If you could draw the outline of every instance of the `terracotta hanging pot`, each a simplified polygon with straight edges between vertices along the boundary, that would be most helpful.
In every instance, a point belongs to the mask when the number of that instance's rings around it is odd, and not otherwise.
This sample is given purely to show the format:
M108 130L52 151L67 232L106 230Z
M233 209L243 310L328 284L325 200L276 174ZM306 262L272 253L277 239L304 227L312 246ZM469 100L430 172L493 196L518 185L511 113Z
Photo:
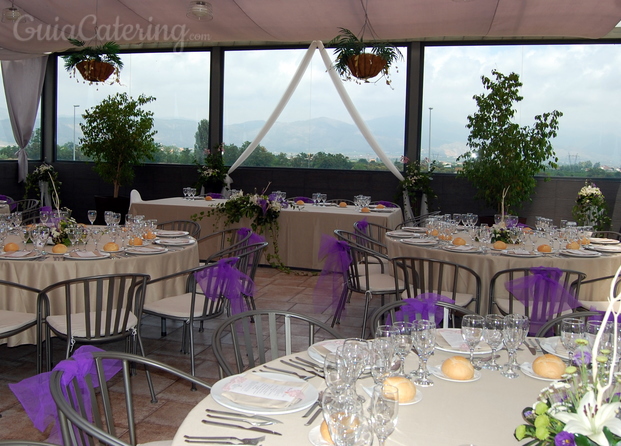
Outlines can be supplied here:
M93 60L86 60L88 61L83 61L77 64L76 67L81 74L84 79L90 82L102 82L106 81L115 70L115 66L106 62L101 62Z
M365 80L372 78L378 75L386 65L386 61L375 54L365 53L348 58L347 65L352 75L358 79Z

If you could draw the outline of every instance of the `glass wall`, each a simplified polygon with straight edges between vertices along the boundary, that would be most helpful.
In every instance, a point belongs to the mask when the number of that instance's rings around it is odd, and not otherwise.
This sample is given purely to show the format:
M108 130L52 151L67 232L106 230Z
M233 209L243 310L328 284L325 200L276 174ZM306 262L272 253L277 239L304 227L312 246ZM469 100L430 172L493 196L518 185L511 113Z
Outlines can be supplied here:
M80 150L79 141L82 135L80 127L82 113L110 95L124 92L134 98L142 94L157 98L143 108L154 112L155 128L157 132L155 140L161 149L153 162L191 164L195 158L201 159L209 128L208 115L209 95L210 51L202 52L173 52L121 54L124 66L120 74L120 83L91 85L84 81L78 72L77 77L65 70L61 59L58 64L57 159L65 161L86 159Z
M287 106L250 158L242 166L303 167L329 169L384 169L384 166L352 120L334 86L318 51L315 51L312 61ZM223 137L225 144L225 163L230 165L255 138L281 99L306 53L306 49L285 50L230 50L225 53ZM345 82L345 87L354 105L386 154L393 160L400 160L404 150L406 63L403 59L391 73L391 87L382 79L374 83Z
M460 167L456 162L457 157L465 152L468 134L467 117L477 111L473 96L484 92L480 76L492 77L493 68L507 75L512 72L519 74L523 86L521 92L524 100L518 103L516 119L520 126L532 126L536 115L555 110L562 111L558 136L551 141L559 159L559 168L549 174L556 176L607 177L621 177L621 127L617 108L621 100L621 86L618 81L618 68L621 61L620 45L586 44L561 44L563 45L426 46L425 52L422 136L421 140L422 156L442 162L445 171L454 171Z

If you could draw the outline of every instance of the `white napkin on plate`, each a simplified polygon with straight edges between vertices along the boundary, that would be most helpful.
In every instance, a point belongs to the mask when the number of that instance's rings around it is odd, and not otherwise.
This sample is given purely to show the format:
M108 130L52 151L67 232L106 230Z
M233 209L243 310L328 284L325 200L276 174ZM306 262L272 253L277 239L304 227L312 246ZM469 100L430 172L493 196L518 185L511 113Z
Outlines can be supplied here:
M73 251L69 253L70 258L71 257L78 258L92 258L105 257L98 251Z
M13 252L4 254L4 257L15 258L19 258L35 256L37 254L33 251L15 251Z
M222 395L232 401L238 404L264 408L277 409L285 409L295 404L304 399L304 392L309 386L308 382L292 381L280 381L264 377L257 373L246 373L232 378L223 388Z

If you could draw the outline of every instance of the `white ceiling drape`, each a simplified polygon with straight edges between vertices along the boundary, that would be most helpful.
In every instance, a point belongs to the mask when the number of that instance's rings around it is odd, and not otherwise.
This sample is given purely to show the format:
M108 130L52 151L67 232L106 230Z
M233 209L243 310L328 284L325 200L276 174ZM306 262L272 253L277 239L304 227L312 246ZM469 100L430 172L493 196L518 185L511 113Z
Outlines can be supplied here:
M7 106L14 137L19 148L17 153L18 163L18 182L25 181L28 171L28 160L25 148L31 139L38 109L44 79L48 56L18 60L2 61L2 73Z

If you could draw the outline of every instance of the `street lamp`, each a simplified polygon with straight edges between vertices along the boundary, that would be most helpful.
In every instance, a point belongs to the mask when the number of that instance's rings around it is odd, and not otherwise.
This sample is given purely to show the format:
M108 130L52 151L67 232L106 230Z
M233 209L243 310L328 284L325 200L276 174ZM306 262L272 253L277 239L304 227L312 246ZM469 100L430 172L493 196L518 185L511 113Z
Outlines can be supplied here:
M73 141L72 160L75 161L76 159L76 108L80 107L78 106L80 105L73 105L74 109L73 118Z
M429 140L428 145L428 149L429 153L428 158L428 170L430 170L431 160L431 140L432 120L432 112L433 108L429 106L429 127L428 136Z

